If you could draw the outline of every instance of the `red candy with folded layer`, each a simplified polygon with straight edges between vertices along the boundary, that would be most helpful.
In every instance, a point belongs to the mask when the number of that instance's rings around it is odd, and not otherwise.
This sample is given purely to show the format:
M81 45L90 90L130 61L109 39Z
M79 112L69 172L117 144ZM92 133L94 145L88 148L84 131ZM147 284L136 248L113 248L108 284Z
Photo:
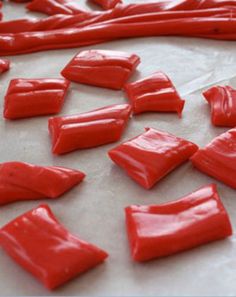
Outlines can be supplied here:
M78 238L67 231L57 220L50 209L47 205L42 205L18 217L9 223L0 230L0 245L13 260L37 278L49 289L54 289L62 285L73 278L93 268L104 261L109 256L106 252L97 247Z
M49 118L49 129L52 139L52 151L56 154L63 154L75 150L95 147L117 141L119 140L127 123L131 113L131 106L127 104L123 104L119 105L113 105L76 115Z
M222 87L224 86L216 86L209 89L203 93L203 94L205 98L208 102L211 108L211 120L213 125L218 126L235 127L236 125L236 90L228 86Z
M216 240L223 239L232 235L232 229L229 217L221 201L217 192L216 186L213 184L204 187L178 200L160 205L140 206L133 205L126 208L126 217L127 231L129 239L132 256L135 261L147 261L156 258L167 256L205 244Z
M193 144L193 143L168 133L150 128L147 128L146 132L124 143L109 151L109 156L115 163L126 171L128 175L145 188L149 189L161 179L191 157L198 149L197 145Z
M62 195L78 184L84 179L85 175L83 172L62 167L50 166L40 166L19 162L9 162L0 164L0 205L10 203L15 201L28 200L51 198L56 198Z
M236 189L236 156L235 152L236 144L236 127L224 133L217 137L209 144L204 148L200 149L197 153L192 156L191 160L194 166L206 174L211 176Z
M134 114L137 114L150 111L157 112L177 112L181 118L182 111L184 107L185 101L181 99L174 86L170 80L167 75L162 72L157 72L152 75L148 77L132 83L126 85L125 89L132 105Z
M63 105L66 94L70 84L68 80L63 79L16 79L12 80L10 84L5 98L4 113L4 117L7 119L15 119L45 115L59 113Z
M122 89L129 78L136 68L140 62L140 59L137 55L124 53L124 52L104 50L89 50L87 51L83 51L76 55L64 69L61 73L66 79L79 83L118 90Z
M93 0L91 1L99 5L104 9L106 10L114 8L117 4L122 3L122 1L120 0Z

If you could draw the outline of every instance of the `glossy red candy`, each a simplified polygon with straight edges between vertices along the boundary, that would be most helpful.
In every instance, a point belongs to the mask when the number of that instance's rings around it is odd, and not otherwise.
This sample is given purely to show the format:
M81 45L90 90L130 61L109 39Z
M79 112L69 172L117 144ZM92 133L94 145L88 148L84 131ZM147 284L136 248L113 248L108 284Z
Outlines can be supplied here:
M197 151L198 147L193 143L168 133L150 128L146 128L146 132L124 143L109 151L109 156L115 163L126 171L128 175L146 189L150 189L156 183L165 176L188 159Z
M122 3L122 1L120 0L93 0L91 1L99 5L104 9L106 10L114 8L117 4Z
M216 86L209 89L203 93L204 96L210 105L211 107L211 120L213 125L218 126L235 127L236 125L236 90L228 86L222 87L224 86Z
M132 105L134 114L152 111L157 112L177 112L181 118L182 111L184 107L185 101L181 99L174 86L170 80L167 75L162 72L157 72L152 75L146 78L126 85L125 89Z
M120 139L131 113L131 106L128 104L123 104L119 105L113 105L98 109L89 112L76 115L49 118L49 129L52 139L52 151L56 154L62 154L76 150L95 147L117 141Z
M56 198L62 195L78 184L84 179L85 175L84 173L79 171L62 167L48 166L43 167L21 162L9 162L0 164L0 205L22 200L29 200L51 198Z
M42 205L34 209L25 213L9 223L0 230L0 244L10 257L25 269L37 278L49 289L53 289L65 283L71 279L103 262L109 256L106 252L91 244L81 240L67 231L57 220L50 209L47 205Z
M36 116L52 114L59 113L63 105L66 94L70 84L68 81L62 78L63 79L15 79L11 81L6 95L5 97L4 116L7 119L16 119Z
M81 9L79 4L72 0L32 0L27 6L27 7L30 11L34 11L44 13L48 15L63 14L78 14L83 12Z
M140 59L137 55L124 53L124 52L105 50L90 50L86 51L83 51L76 55L64 69L61 73L63 76L69 80L80 83L118 90L123 88L125 83L129 78L140 62Z
M234 188L236 188L236 156L235 152L236 146L236 127L224 133L217 137L209 144L204 148L200 149L197 153L192 156L191 160L194 166L203 172L217 179Z
M218 195L215 184L211 184L200 189L178 200L161 205L139 206L133 205L126 208L126 217L127 231L129 239L132 256L135 261L147 261L156 258L167 256L205 244L213 241L222 239L232 235L232 229L229 217Z
M0 59L0 74L1 74L9 70L10 66L10 61L5 59Z

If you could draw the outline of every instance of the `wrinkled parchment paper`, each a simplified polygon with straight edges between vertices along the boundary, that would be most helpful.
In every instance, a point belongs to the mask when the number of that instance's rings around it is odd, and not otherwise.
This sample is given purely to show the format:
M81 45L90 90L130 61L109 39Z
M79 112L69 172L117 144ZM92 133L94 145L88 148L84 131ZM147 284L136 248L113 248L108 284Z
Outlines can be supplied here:
M31 295L90 296L234 296L236 292L236 241L235 236L228 240L213 243L178 255L144 264L135 263L131 261L124 223L124 207L131 204L150 204L167 202L185 195L208 183L216 182L223 201L229 213L234 227L236 227L236 192L223 184L204 175L192 167L190 163L185 164L170 174L149 191L143 189L124 174L122 170L113 164L107 156L107 151L118 143L93 149L80 151L57 157L50 154L51 145L47 129L47 116L10 122L0 119L0 162L16 160L45 165L57 165L80 169L88 174L85 181L58 200L48 201L17 202L0 208L0 226L26 211L43 203L48 203L59 220L73 233L83 239L96 244L110 253L110 257L106 263L75 279L54 292L49 292L35 279L12 261L4 252L0 249L0 296ZM121 142L143 132L144 127L152 127L164 130L193 141L202 146L227 129L215 128L210 123L209 107L201 95L202 90L214 84L229 84L236 88L236 42L229 42L167 37L169 38L143 38L117 41L86 48L108 49L126 51L138 54L141 58L142 62L131 81L144 77L158 70L166 72L174 82L180 92L187 101L181 121L175 114L148 113L132 118ZM10 80L14 78L60 78L59 72L79 49L53 51L10 57L12 64L11 70L0 78L1 113L2 112L4 95ZM124 92L73 84L61 114L72 114L87 111L108 105L127 101ZM26 13L23 5L5 3L4 20L33 15L41 18L40 14ZM82 0L81 6L87 7ZM127 0L126 3L136 2Z

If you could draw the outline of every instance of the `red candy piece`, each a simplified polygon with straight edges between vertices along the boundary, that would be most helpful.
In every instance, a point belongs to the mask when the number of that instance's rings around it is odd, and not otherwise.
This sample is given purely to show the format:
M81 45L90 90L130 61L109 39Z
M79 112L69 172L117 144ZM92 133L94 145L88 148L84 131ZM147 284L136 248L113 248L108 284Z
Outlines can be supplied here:
M122 1L120 0L93 0L91 1L99 5L104 9L106 10L114 8L117 4L122 3Z
M156 258L167 256L205 244L213 241L222 239L232 235L232 229L229 217L217 193L216 185L212 184L204 187L176 201L160 205L140 206L131 206L126 208L126 216L127 230L133 259L136 261L147 261Z
M49 129L52 139L52 151L56 154L63 154L75 150L95 147L117 141L119 140L129 118L131 113L131 106L127 104L120 105L112 105L107 107L94 110L89 112L76 115L61 117L49 118Z
M84 178L85 174L79 171L62 167L49 166L47 167L38 166L26 163L16 162L0 163L0 205L9 203L20 200L29 200L49 198L57 198L81 182Z
M156 183L170 172L187 160L197 151L198 147L193 143L165 132L149 128L147 128L146 132L124 143L109 151L109 156L115 163L126 171L128 175L146 189L150 189Z
M140 62L140 58L136 55L132 54L131 55L123 52L104 50L90 50L88 51L83 51L76 55L64 69L61 73L67 79L75 82L107 88L119 90L123 88L125 83L129 78Z
M5 59L0 59L0 74L1 74L9 70L10 66L10 61Z
M235 152L236 144L236 128L234 128L221 135L217 137L209 144L205 148L201 149L195 154L192 156L191 160L194 166L204 173L217 179L234 188L236 188L236 156Z
M8 254L13 259L26 270L32 274L37 278L49 289L53 289L65 283L71 279L103 262L109 256L106 252L91 244L81 240L68 232L57 220L50 209L47 205L42 205L20 216L2 228L0 232L0 243L2 247Z
M63 105L66 94L70 84L67 80L63 79L13 79L10 84L5 98L4 117L7 119L16 119L44 115L59 113Z
M75 1L67 0L33 0L27 5L27 9L31 11L34 11L44 13L48 15L63 14L76 14L83 13L83 12L80 8L79 4Z
M184 107L185 101L181 99L174 86L168 77L164 73L160 72L157 72L152 75L144 79L126 85L125 89L130 100L131 101L134 113L135 114L152 111L157 112L177 112L181 118L182 111Z
M211 107L211 120L213 125L218 126L235 127L236 125L236 90L235 90L229 86L221 87L223 86L217 86L209 89L203 93L204 96L210 105Z

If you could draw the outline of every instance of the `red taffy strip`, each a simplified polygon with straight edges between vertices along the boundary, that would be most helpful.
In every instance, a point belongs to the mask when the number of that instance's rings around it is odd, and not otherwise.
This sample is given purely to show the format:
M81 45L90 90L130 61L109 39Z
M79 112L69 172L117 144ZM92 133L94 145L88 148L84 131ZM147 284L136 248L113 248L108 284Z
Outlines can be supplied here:
M18 217L9 223L0 230L0 244L9 256L22 267L37 278L49 289L54 289L62 285L73 278L81 274L103 262L109 256L106 252L91 244L84 241L69 233L57 220L50 209L47 205L42 205Z
M203 93L204 96L210 105L211 109L211 120L213 125L218 126L235 127L236 125L236 90L228 86L222 87L224 86L216 86L209 89Z
M184 107L185 101L181 99L176 89L167 75L162 72L157 72L146 78L140 80L126 85L125 89L132 105L134 113L135 114L152 111L157 112L177 112L180 118Z
M62 79L13 79L10 83L7 93L5 97L4 114L5 119L16 119L44 115L59 113L62 107L70 84L68 80Z
M197 145L193 144L193 143L168 133L150 128L146 128L146 132L120 145L109 151L110 158L119 166L125 170L127 174L142 186L147 189L151 188L161 179L191 157L198 149Z
M126 208L126 217L127 231L129 239L132 256L135 261L147 261L153 259L171 255L183 251L217 240L223 239L232 235L232 229L229 217L223 205L217 192L216 185L212 184L200 189L178 200L160 205L140 206L133 205Z
M109 88L118 90L123 88L125 84L128 79L132 74L140 62L140 58L136 55L132 54L128 54L124 52L105 50L90 50L88 51L83 51L76 55L62 71L61 74L69 80L90 85L101 87Z
M113 105L98 109L89 112L76 115L49 118L49 129L52 139L52 152L56 154L64 154L79 149L83 149L95 147L117 141L119 140L123 132L131 113L131 106L128 104L123 104L119 105Z
M235 152L236 144L236 127L224 133L217 137L209 144L204 148L200 149L192 156L191 160L194 166L204 173L213 177L234 188L236 188L236 156Z
M18 162L8 162L0 164L0 205L10 203L15 201L28 200L51 198L56 198L62 195L78 184L84 179L85 175L83 172L62 167L48 166L44 167L26 163Z

